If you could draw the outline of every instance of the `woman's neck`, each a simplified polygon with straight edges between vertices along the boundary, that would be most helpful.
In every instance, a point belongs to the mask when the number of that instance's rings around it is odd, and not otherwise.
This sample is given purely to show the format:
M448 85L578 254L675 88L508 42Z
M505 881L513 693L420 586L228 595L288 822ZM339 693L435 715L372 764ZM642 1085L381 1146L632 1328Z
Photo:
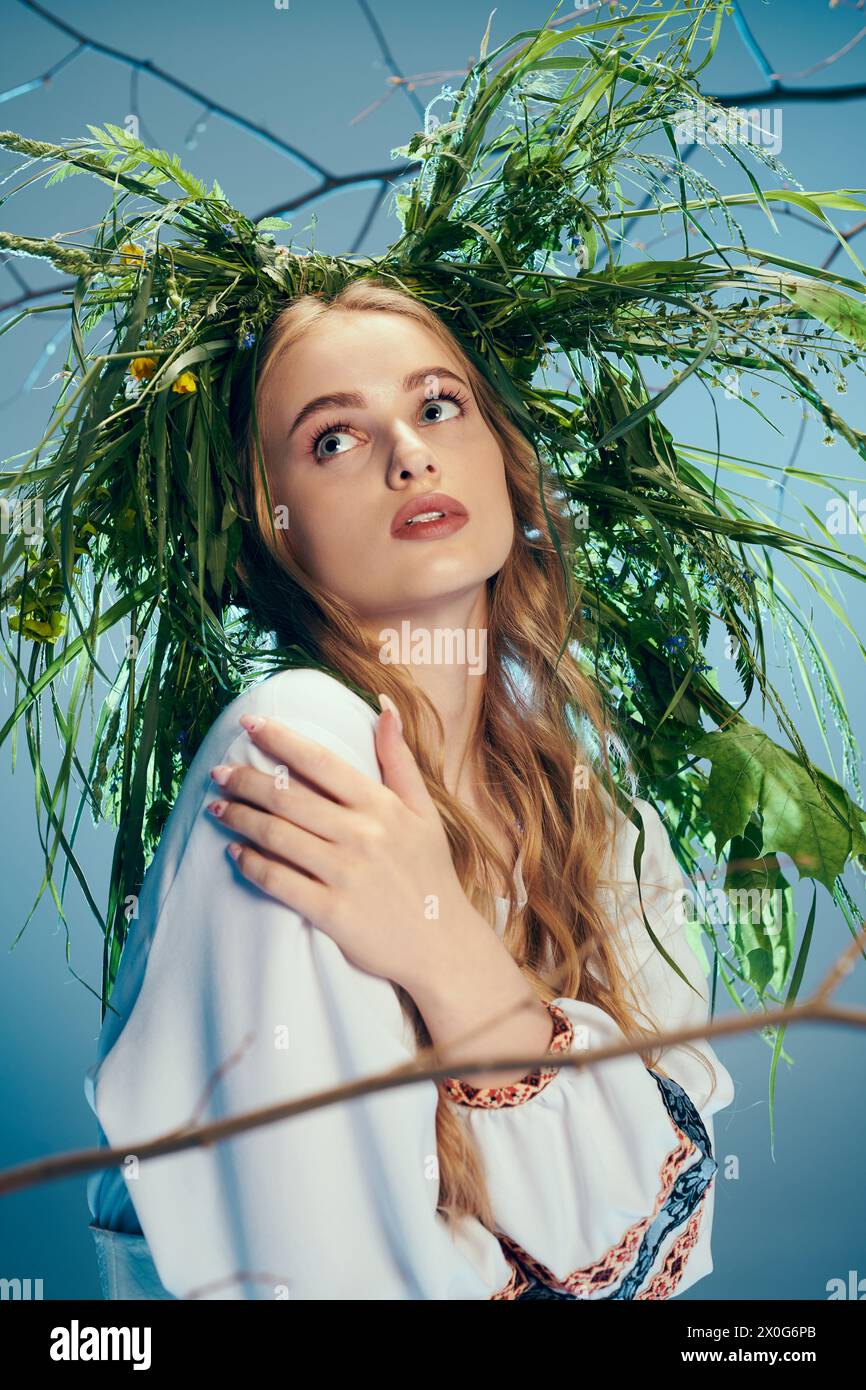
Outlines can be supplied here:
M478 806L484 797L478 783L482 772L478 731L487 672L487 585L482 585L473 596L459 595L446 602L410 613L403 610L366 621L384 659L398 658L416 684L430 700L442 722L444 734L444 782L449 791L469 805Z

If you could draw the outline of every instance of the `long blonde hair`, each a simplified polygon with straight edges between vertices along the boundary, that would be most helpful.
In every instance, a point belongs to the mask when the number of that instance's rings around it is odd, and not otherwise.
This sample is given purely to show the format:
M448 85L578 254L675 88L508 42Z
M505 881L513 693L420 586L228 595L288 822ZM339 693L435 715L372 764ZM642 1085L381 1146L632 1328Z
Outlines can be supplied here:
M642 1010L623 974L611 925L598 900L605 868L616 828L608 747L613 730L596 685L582 672L568 642L582 639L582 608L569 563L564 566L548 529L545 508L567 559L573 552L572 526L550 469L544 470L531 443L509 419L498 398L442 320L421 301L373 277L352 281L330 299L303 293L275 316L260 347L255 388L256 411L274 364L316 324L338 312L384 312L403 315L422 326L461 361L482 415L501 447L515 522L515 542L501 570L488 580L488 661L476 738L485 781L495 790L494 801L516 854L520 848L527 903L519 915L511 901L503 939L539 999L569 997L597 1004L635 1041L645 1036L635 1019ZM446 789L443 775L444 729L432 703L402 666L383 662L348 604L309 578L292 553L290 530L275 528L265 468L256 448L250 396L233 408L233 431L241 462L250 527L239 565L253 614L282 644L298 646L363 690L388 693L401 711L404 734L441 816L459 879L470 902L493 923L494 877L509 883L512 871L468 808ZM447 1216L472 1215L495 1230L480 1157L470 1134L440 1084L436 1121L440 1211ZM419 1050L432 1043L421 1013L405 990L399 989L402 1005L413 1023ZM591 759L575 730L585 719L599 748ZM658 1056L642 1050L644 1064L658 1068ZM601 966L601 979L585 968L589 959ZM543 479L545 509L538 494Z

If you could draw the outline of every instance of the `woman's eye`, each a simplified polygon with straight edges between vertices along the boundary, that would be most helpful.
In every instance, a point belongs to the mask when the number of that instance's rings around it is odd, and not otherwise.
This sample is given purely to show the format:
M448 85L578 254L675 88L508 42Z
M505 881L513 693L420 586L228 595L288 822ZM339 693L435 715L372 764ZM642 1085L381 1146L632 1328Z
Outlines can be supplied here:
M317 460L322 461L330 457L338 456L349 450L339 447L337 442L340 438L353 439L349 425L344 422L329 423L311 442L310 451ZM428 425L463 413L463 398L444 394L425 401L421 409L421 417ZM436 416L425 415L430 410L439 412ZM452 414L442 414L443 409L451 408Z
M444 407L451 407L457 415L461 413L459 402L455 399L447 396L443 396L438 398L432 398L426 402L422 408L422 418L425 412L432 408L440 409ZM428 423L437 423L438 419L447 418L453 418L453 416L440 416L431 421L428 417Z
M346 428L339 426L333 426L321 432L313 442L312 451L316 458L322 459L327 457L335 456L347 450L332 446L341 438L352 439L353 437ZM327 445L324 449L320 448L323 444Z

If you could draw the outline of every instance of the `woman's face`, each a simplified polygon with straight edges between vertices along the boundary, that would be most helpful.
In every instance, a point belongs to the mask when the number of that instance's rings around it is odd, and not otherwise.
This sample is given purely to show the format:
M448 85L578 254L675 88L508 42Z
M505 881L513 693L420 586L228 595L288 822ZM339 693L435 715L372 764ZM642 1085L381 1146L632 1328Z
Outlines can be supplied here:
M488 578L500 570L513 545L513 518L500 445L481 415L458 358L419 324L400 315L376 311L339 311L317 325L275 363L264 390L260 422L272 498L282 524L288 524L294 554L309 576L349 603L360 617L370 622L415 612L470 613ZM446 524L446 534L393 528L398 513L409 501L434 493L445 494L466 511L464 525Z

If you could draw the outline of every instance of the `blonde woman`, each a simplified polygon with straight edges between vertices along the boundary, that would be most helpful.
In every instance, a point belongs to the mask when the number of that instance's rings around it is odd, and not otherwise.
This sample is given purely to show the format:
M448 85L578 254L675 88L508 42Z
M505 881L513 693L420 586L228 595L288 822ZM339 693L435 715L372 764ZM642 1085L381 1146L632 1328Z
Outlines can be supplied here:
M710 1273L715 1160L712 1115L732 1101L732 1081L707 1042L639 1052L580 1069L557 1065L565 1056L707 1019L706 981L685 933L682 877L657 811L636 799L643 837L639 894L634 869L638 825L614 807L608 758L612 730L568 634L576 600L549 528L566 554L573 543L564 506L549 485L539 497L539 460L441 319L410 295L371 280L353 282L332 300L301 295L273 320L261 352L255 403L236 394L230 417L247 496L250 538L237 562L255 616L287 646L300 646L311 662L258 683L219 716L198 752L144 883L86 1090L104 1138L115 1146L300 1097L425 1059L453 1072L323 1107L222 1142L95 1174L87 1188L108 1297L367 1299L668 1298ZM545 1058L538 1068L498 1064L518 1057ZM357 689L380 696L379 720Z

